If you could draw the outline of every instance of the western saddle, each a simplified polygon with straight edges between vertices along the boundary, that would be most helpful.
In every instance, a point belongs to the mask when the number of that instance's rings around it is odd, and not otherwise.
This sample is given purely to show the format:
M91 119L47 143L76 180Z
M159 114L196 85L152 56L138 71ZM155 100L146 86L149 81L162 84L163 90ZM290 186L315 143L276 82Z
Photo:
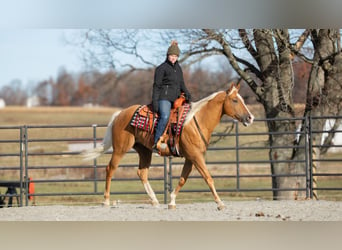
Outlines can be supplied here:
M182 131L185 119L187 115L190 110L190 104L185 102L184 96L182 96L176 100L170 112L169 120L163 134L160 138L157 144L157 148L160 156L171 156L182 157L182 154L179 149L179 141ZM154 136L155 128L158 122L158 114L153 112L152 107L152 103L148 105L143 105L138 107L133 116L131 120L130 124L136 128L147 132L145 137L147 146L149 144L149 140L153 140Z

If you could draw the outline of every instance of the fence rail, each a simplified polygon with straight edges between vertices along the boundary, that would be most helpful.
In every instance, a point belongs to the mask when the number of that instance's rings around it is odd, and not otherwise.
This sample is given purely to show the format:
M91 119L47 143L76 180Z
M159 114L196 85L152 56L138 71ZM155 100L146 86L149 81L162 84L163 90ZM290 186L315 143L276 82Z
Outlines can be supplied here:
M7 193L0 193L0 201L6 198L18 200L19 206L29 205L29 200L38 197L86 196L103 195L102 189L105 179L103 175L109 156L110 152L91 162L82 162L78 156L83 147L96 147L102 140L107 125L57 125L25 126L0 126L0 192L5 189ZM306 188L293 188L281 189L281 191L305 191L308 198L312 196L313 192L319 190L338 192L342 190L341 182L342 172L342 153L331 154L329 158L314 158L312 152L315 147L324 147L319 145L314 145L310 140L313 134L328 133L342 134L342 130L332 131L328 130L316 131L311 129L311 123L313 119L341 119L342 117L312 117L305 126L309 129L287 132L286 134L296 137L304 136L308 139L305 145L270 146L267 142L269 134L280 135L285 133L279 132L268 133L265 124L272 119L256 119L254 125L262 128L256 132L252 130L240 127L235 121L230 120L222 121L220 125L224 131L216 131L212 136L212 141L221 138L214 145L210 145L206 157L206 162L215 180L218 192L225 193L241 193L266 192L271 193L277 189L272 188L271 181L272 177L305 177L307 182ZM180 169L184 160L178 158L154 156L151 167L159 169L159 175L150 177L151 181L158 183L158 187L155 190L156 194L162 196L165 204L167 203L169 194L180 177ZM305 158L298 160L270 160L267 153L272 149L305 149ZM275 175L270 172L270 163L306 164L306 169L305 173ZM132 150L126 160L119 167L127 169L133 169L137 167L137 154ZM118 195L145 194L144 190L135 188L128 190L120 190L110 193ZM127 175L123 174L115 177L113 181L122 182L138 181L139 179L132 174ZM185 193L208 192L208 187L199 185L189 189L185 187L180 191ZM329 178L322 186L313 186L314 177ZM249 186L245 183L263 179L263 185ZM77 183L79 187L74 189L66 190L66 184ZM315 173L312 168L314 163L318 163L322 166ZM36 188L35 193L30 193L30 184L34 184ZM342 144L329 146L342 151ZM196 174L189 177L191 179L202 179ZM301 123L303 118L292 118L296 122ZM39 188L47 184L50 188L45 189ZM77 149L70 149L73 145ZM84 184L84 190L80 190Z

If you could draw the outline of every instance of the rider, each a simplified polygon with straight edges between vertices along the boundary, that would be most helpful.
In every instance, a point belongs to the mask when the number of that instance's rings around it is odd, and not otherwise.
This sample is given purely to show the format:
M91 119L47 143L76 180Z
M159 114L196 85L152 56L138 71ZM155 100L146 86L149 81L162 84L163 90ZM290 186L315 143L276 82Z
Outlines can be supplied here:
M178 62L178 59L180 52L177 41L172 41L170 46L167 51L167 57L165 61L157 67L155 71L153 89L152 98L153 110L159 114L159 120L156 128L154 140L153 150L156 150L157 144L160 137L163 133L169 119L170 111L174 101L180 96L181 92L183 92L185 96L185 100L190 103L191 99L191 96L184 83L183 74L182 70Z

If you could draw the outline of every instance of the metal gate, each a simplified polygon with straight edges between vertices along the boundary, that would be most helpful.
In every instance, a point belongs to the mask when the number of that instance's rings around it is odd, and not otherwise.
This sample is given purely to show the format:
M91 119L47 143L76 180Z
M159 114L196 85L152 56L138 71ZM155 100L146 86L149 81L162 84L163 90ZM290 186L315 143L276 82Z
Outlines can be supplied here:
M12 205L13 199L21 206L30 204L30 199L41 196L57 197L62 196L91 196L104 194L99 189L99 185L103 186L104 178L100 173L104 171L109 156L103 156L103 160L96 159L92 162L76 161L82 148L70 149L71 145L78 146L96 147L101 140L107 125L62 125L26 126L0 126L0 192L0 201L8 198L8 205ZM267 143L269 132L265 129L255 132L251 132L234 121L228 120L220 122L224 130L215 132L212 136L212 141L217 142L209 147L206 157L207 166L217 169L218 174L213 174L213 178L222 180L222 187L218 186L217 191L222 193L261 192L273 192L272 186L244 187L244 183L256 179L270 179L273 175L265 170L271 161L266 156L271 147ZM341 183L342 171L342 153L335 153L331 158L315 158L312 153L314 148L322 146L313 144L312 135L316 133L329 133L342 134L342 130L328 131L329 130L315 131L311 129L311 123L313 119L340 119L341 117L308 118L305 129L291 132L294 136L301 135L306 137L304 146L296 145L290 147L301 147L306 153L305 159L287 161L294 164L301 163L306 164L306 172L283 176L288 178L295 177L305 177L307 184L305 189L298 189L298 191L306 191L307 198L312 198L315 191L320 190L331 191L340 193L342 189ZM159 183L155 193L163 197L164 203L167 203L169 193L173 188L173 183L179 179L179 172L184 160L180 158L164 157L153 157L151 168L159 168L160 175L150 177L150 181L155 181ZM132 150L128 154L131 158L119 166L130 169L137 167L136 153ZM333 186L318 187L314 185L315 177L325 177L333 180ZM76 183L86 183L86 191L81 190L65 191L63 184ZM110 193L115 195L146 194L143 190L125 190ZM326 164L332 167L333 171L314 171L314 163ZM39 188L32 194L32 186L48 185L55 191L50 192L39 192ZM209 192L206 187L186 189L186 185L181 191L186 193ZM132 175L115 178L115 181L140 181L137 177ZM53 178L31 178L35 171L42 171L47 176L53 176ZM270 119L256 119L253 126L263 126ZM331 146L337 151L342 150L342 144ZM244 170L251 167L256 168L255 172ZM300 123L303 118L292 118ZM196 179L202 177L194 175L189 178ZM226 186L226 182L233 182L231 186ZM75 178L74 172L79 173ZM229 169L228 173L222 170ZM259 170L256 166L262 166ZM264 172L259 171L262 167ZM247 155L255 157L244 157Z

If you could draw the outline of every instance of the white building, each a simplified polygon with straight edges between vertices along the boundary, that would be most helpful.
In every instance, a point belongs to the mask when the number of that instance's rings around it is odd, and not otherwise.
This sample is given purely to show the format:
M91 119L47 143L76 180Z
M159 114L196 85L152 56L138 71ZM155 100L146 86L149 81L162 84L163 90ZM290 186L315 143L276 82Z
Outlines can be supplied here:
M341 123L337 130L340 132L335 132L334 136L332 139L332 146L327 150L330 152L340 152L342 151L342 147L340 147L342 144L342 125ZM334 125L336 120L334 119L327 119L325 124L323 128L323 131L330 131ZM327 137L329 133L327 132L323 132L322 135L321 140L321 144L319 145L323 145L324 141ZM300 123L298 127L296 130L297 133L300 133L301 131L301 125ZM300 135L301 134L297 134L296 136L296 139L298 142ZM334 147L334 145L337 146L339 147Z
M336 132L332 140L332 145L342 145L342 132ZM328 131L331 130L334 125L336 120L334 119L327 119L323 129L324 131ZM333 146L328 150L331 152L338 152L342 151L342 147L333 147ZM322 145L324 141L328 134L328 133L326 132L322 134L322 139L321 143ZM337 130L342 131L342 125L341 123Z
M40 105L39 97L37 96L33 96L28 98L27 98L26 102L26 106L29 107L41 106Z
M6 105L5 101L3 100L5 99L0 98L0 108L4 108Z

